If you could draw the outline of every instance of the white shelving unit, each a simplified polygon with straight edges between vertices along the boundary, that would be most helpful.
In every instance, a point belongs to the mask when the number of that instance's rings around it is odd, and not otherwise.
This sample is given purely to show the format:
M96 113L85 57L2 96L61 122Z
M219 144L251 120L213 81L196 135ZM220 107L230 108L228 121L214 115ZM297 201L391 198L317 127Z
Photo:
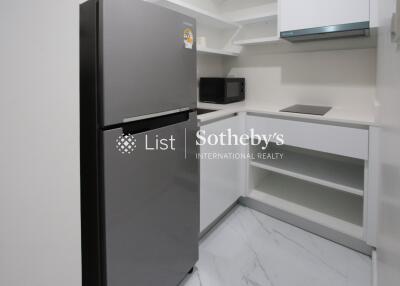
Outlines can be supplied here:
M362 197L338 191L327 187L324 187L301 180L268 171L259 168L251 167L252 186L248 195L248 197L265 204L282 210L294 215L345 234L357 239L363 239L363 199Z
M309 120L281 118L248 112L246 119L246 129L249 134L273 134L278 131L285 136L285 145L278 145L272 140L265 149L265 142L255 145L249 144L247 151L249 155L247 162L247 189L245 189L242 201L245 205L322 236L364 253L369 253L370 248L367 244L368 230L370 226L367 213L368 208L369 168L369 131L363 126L354 126L342 124L308 122ZM332 134L342 140L332 142Z
M201 37L206 39L207 45L198 47L199 53L224 55L225 56L238 56L242 50L241 46L254 44L279 42L278 24L278 15L277 0L229 0L225 1L209 0L144 0L173 10L197 19L197 38Z
M241 25L238 33L233 42L236 45L251 45L265 43L275 43L280 41L278 26L278 12L277 1L271 2L261 5L251 7L227 14L224 16Z
M271 142L266 150L261 149L265 144L249 146L249 152L252 156L248 163L248 187L246 197L263 204L267 209L271 207L285 212L290 215L329 229L357 240L363 241L365 232L364 225L364 196L366 177L366 162L362 159L352 158L341 155L287 145L279 146ZM251 124L248 128L254 128ZM248 121L249 125L253 121Z
M265 12L267 13L254 14L256 15L239 17L235 19L232 20L236 23L243 25L260 22L272 21L276 21L277 17L278 16L276 12Z
M243 8L239 10L223 14L225 18L226 18L233 22L243 25L259 22L263 22L272 20L276 20L278 16L277 2L268 3L268 4L253 6L254 7Z
M284 157L278 160L269 160L257 158L249 163L253 166L306 181L317 184L362 197L364 194L364 161L361 160L326 154L319 152L292 147L278 147L271 144L266 152L275 153L281 153ZM262 151L254 148L258 155Z
M205 24L205 25L214 27L220 29L238 28L239 26L238 24L228 20L216 13L207 10L197 6L190 1L178 0L145 0L148 2L154 3L161 6L168 8L194 18L201 24Z
M202 37L206 39L206 46L201 46L198 40L197 48L199 53L214 54L222 55L227 56L238 56L241 51L241 47L232 45L232 39L236 34L238 29L217 29L207 25L203 25L199 23L197 26L197 35L198 39Z
M216 49L205 47L198 47L197 49L198 53L207 54L214 54L228 56L239 56L240 52L232 51L231 51L227 49Z
M232 46L232 39L240 28L241 25L230 20L222 15L215 7L218 7L218 3L210 0L208 4L213 3L216 5L207 5L215 8L212 10L200 6L201 2L194 0L146 0L148 1L184 14L194 18L197 20L197 38L201 37L206 39L207 45L203 46L198 45L198 52L205 54L214 54L226 56L237 56L240 54L241 48ZM207 4L206 1L202 4Z
M266 43L278 43L282 40L280 38L276 36L271 36L273 37L254 38L249 39L239 40L234 41L234 44L237 45L245 46L246 45L252 45Z

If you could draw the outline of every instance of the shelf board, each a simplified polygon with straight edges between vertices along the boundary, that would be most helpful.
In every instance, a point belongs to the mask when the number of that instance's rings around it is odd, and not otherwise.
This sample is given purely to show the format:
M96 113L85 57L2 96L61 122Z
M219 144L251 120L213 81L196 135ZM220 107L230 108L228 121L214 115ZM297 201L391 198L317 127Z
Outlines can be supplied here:
M229 56L239 56L240 53L235 51L231 51L226 49L218 49L202 47L198 47L197 51L198 53L209 54L213 54Z
M280 152L284 154L282 159L278 160L270 160L256 159L249 163L253 166L299 179L349 193L362 197L364 194L364 165L357 160L342 161L325 157L313 156L311 152L303 153L287 149L280 149L276 147L266 151L274 153Z
M267 173L262 181L249 193L249 197L253 199L316 223L348 235L361 240L363 236L362 218L363 214L363 202L362 198L333 190L301 181L292 178L270 173Z
M234 45L252 45L266 43L277 43L281 41L280 37L276 36L271 36L273 37L265 37L249 39L234 41Z
M254 23L272 21L276 21L277 19L277 13L275 12L268 12L266 13L261 13L256 15L246 16L236 18L232 19L232 21L241 25L245 25Z
M225 18L242 25L266 21L266 22L271 21L276 21L278 14L278 6L276 2L272 3L268 3L263 5L255 6L248 7L222 14Z
M195 18L198 22L218 28L223 29L234 28L238 28L239 25L222 17L221 16L206 10L198 7L190 3L188 3L182 0L145 0L147 1L173 10L188 16Z

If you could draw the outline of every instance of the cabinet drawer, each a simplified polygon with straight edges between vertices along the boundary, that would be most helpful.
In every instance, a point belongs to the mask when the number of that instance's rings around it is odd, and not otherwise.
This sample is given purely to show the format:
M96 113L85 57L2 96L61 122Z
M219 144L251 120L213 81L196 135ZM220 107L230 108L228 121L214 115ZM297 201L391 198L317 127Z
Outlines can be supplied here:
M247 115L247 127L248 133L252 128L256 134L267 135L277 133L283 134L285 143L287 145L313 150L335 154L359 159L368 160L368 129L332 125L299 121L264 117L252 115Z

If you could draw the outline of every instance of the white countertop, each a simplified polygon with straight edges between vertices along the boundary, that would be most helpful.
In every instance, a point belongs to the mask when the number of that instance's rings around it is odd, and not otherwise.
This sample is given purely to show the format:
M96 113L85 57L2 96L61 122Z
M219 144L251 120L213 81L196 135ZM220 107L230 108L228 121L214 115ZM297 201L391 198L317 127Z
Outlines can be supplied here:
M198 118L201 122L206 122L230 115L231 114L239 112L252 112L267 115L278 116L284 118L315 120L316 121L334 123L370 126L376 125L375 121L374 114L360 111L347 109L339 107L333 107L326 115L322 116L301 114L280 112L278 111L291 105L287 104L283 106L275 105L258 105L258 104L242 102L229 104L218 104L202 103L198 102L198 108L203 109L214 109L219 111L199 115Z

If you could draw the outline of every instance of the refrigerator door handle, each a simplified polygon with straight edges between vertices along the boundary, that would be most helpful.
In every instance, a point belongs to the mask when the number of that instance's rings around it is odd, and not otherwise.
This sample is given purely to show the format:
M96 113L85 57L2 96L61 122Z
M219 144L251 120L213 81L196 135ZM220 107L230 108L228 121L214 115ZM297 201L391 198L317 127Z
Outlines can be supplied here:
M169 126L175 125L192 120L196 119L196 113L189 110L183 111L177 113L169 114L157 117L154 117L137 121L131 122L123 125L122 130L124 135L133 135L146 132L153 130L158 129Z
M157 113L140 116L123 119L123 123L128 123L136 121L144 120L154 118L172 114L182 112L188 111L191 109L189 107L183 108Z
M391 39L393 43L395 43L400 44L400 0L395 0L396 4L395 11L392 16L391 29Z

